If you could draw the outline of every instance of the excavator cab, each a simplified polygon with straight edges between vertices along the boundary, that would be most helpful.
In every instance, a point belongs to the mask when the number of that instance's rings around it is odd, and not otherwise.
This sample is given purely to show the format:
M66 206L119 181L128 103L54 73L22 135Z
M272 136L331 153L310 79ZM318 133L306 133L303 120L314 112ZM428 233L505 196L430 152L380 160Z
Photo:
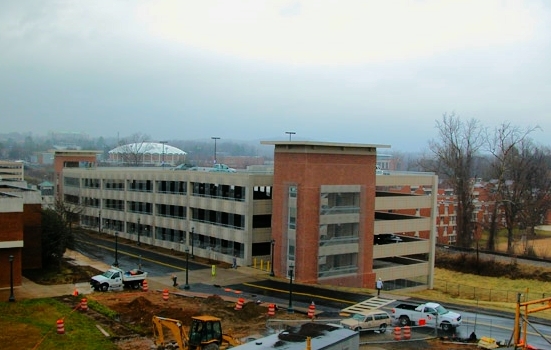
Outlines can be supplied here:
M192 322L189 334L189 340L190 348L195 348L202 349L207 345L211 343L222 344L222 333L221 320L218 318L210 316L196 316L192 318Z
M240 345L241 341L228 334L223 334L222 331L221 319L216 317L215 316L196 316L192 317L192 323L188 333L184 328L183 323L179 320L167 318L159 316L153 316L153 327L155 339L155 343L158 349L165 348L166 343L164 329L165 327L170 330L174 339L178 344L179 350L224 350L230 347Z

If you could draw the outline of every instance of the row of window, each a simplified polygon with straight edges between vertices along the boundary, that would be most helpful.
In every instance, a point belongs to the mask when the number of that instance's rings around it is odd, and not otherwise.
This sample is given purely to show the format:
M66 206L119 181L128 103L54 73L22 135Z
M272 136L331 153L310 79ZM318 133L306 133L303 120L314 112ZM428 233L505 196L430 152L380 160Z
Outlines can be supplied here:
M189 233L189 242L186 241L186 231L159 226L156 226L153 233L150 225L137 225L136 223L126 222L118 220L102 219L102 229L128 233L136 236L135 238L137 241L138 232L141 238L150 238L153 236L155 240L178 243L183 252L186 248L190 250L192 245L194 248L210 250L213 255L217 253L244 258L244 244L239 242L233 241L207 236L197 232ZM83 216L81 220L84 225L95 227L98 225L98 218L89 216ZM212 256L213 260L217 257Z
M246 187L240 186L216 184L209 183L191 182L192 192L194 196L217 198L238 201L245 201ZM183 181L169 181L165 180L161 181L143 180L127 180L126 185L127 191L146 192L153 192L153 183L157 193L163 193L184 195L187 194L187 182ZM253 200L271 199L271 186L256 186L253 190ZM125 180L104 180L104 189L109 190L116 190L125 191ZM101 189L101 179L82 179L82 187L86 188ZM80 187L80 179L72 177L64 177L64 185L70 187Z

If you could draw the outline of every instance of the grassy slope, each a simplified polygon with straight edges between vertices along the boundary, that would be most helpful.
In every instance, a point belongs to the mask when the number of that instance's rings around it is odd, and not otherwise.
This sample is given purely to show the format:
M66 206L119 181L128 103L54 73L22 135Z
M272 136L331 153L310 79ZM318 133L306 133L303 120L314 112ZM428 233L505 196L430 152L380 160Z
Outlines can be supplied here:
M525 301L524 297L527 288L530 296L540 296L547 291L548 293L547 298L551 297L551 282L538 281L523 279L516 279L514 280L501 277L496 277L480 276L447 270L437 268L435 272L435 278L441 281L446 281L455 286L460 281L461 285L481 288L492 289L495 291L510 291L509 302L501 301L496 301L490 302L486 300L464 297L459 298L440 290L428 290L406 293L410 296L431 300L437 300L443 302L455 303L474 307L478 306L503 311L514 312L516 307L515 299L517 291L523 294L521 301ZM537 313L537 317L539 317L551 320L551 310L546 310ZM532 298L528 300L533 300L537 298Z
M97 329L94 321L81 313L81 311L71 309L64 304L52 299L34 299L14 302L8 302L0 303L0 329L5 331L0 333L0 347L5 350L33 349L80 350L115 350L116 346ZM57 334L57 323L58 319L64 319L65 334ZM79 304L75 298L75 305Z

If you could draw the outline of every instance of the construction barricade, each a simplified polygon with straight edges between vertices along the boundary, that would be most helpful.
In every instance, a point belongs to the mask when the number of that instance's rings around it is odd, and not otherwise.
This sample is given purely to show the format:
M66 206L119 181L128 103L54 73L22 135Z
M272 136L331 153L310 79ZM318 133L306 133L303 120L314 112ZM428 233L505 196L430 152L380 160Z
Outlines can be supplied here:
M243 298L239 298L235 306L234 310L242 310L244 304L244 300Z
M146 292L148 291L148 284L147 280L144 280L142 284L142 289L145 293Z
M396 341L400 341L401 339L401 328L399 327L395 327L394 330L394 340Z
M64 320L62 319L58 319L57 322L57 334L64 334L65 332L64 324Z
M409 326L405 326L404 328L403 326L403 338L404 340L408 340L411 339L411 330Z
M275 316L275 304L269 304L268 309L268 316L270 317Z
M312 301L308 309L308 317L312 319L315 317L315 305L313 301Z
M82 298L81 301L80 306L80 310L83 311L87 311L88 309L87 300L86 298Z
M163 293L162 297L164 301L168 301L169 297L169 293L168 289L165 289L164 288Z

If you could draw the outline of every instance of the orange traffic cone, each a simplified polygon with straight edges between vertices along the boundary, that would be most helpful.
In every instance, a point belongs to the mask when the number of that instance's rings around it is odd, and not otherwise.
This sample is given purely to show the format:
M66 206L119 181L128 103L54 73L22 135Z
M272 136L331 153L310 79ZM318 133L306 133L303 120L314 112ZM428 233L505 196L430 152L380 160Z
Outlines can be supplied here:
M73 292L73 296L78 296L79 294L78 290L75 288Z

